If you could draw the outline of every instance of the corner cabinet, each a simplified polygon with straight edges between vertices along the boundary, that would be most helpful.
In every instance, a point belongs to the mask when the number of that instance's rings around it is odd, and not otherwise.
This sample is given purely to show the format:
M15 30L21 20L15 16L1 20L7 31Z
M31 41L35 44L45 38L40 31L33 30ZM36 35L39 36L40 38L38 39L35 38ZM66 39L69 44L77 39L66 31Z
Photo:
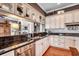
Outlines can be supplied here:
M46 38L42 38L42 39L35 42L35 55L38 56L42 56L48 48L49 46L49 42L48 37L44 37Z

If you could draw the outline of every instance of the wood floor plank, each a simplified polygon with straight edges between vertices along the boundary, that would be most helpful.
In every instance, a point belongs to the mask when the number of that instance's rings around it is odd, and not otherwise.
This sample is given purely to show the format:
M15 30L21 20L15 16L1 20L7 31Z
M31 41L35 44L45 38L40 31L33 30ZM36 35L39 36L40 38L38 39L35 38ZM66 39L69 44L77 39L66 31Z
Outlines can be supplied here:
M60 48L50 46L48 50L42 55L45 56L71 56L71 54L70 50L68 50Z
M77 49L72 47L70 47L70 50L73 56L79 56L79 53Z

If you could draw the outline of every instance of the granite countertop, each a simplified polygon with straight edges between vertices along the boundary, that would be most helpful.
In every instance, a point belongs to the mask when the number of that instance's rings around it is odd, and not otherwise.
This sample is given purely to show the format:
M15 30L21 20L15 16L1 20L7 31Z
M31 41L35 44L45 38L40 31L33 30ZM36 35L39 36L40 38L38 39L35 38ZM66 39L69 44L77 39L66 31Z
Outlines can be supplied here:
M16 34L14 35L10 34L6 34L4 35L0 35L0 37L8 37L15 36L26 35L24 34Z
M31 40L25 42L15 45L5 48L0 50L0 55L4 54L8 52L16 49L24 46L35 42L39 40L48 36L49 35L44 35L46 36L38 37L39 36L31 38L30 37Z

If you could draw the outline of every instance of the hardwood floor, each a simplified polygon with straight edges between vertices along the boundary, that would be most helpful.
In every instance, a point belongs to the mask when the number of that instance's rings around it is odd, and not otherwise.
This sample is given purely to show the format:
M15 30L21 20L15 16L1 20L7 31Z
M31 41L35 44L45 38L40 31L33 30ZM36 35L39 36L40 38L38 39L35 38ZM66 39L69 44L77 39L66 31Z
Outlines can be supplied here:
M79 52L78 52L77 48L69 47L71 52L72 56L79 56Z
M60 48L50 46L47 51L42 55L45 56L71 56L71 54L70 50L68 50Z

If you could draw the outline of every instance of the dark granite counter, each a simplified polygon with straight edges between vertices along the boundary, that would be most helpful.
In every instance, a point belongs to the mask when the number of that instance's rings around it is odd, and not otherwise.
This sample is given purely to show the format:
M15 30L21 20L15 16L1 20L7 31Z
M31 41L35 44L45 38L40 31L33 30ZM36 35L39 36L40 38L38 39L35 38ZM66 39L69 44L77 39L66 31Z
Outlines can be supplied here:
M57 35L68 36L79 37L79 33L51 33L48 35Z
M49 35L40 36L36 36L31 38L27 38L27 36L25 35L11 35L13 36L8 36L0 37L0 45L2 44L3 44L1 48L1 46L0 47L0 55L1 55L8 52L19 48L24 46L35 42L39 40L48 36ZM5 42L3 43L1 41L1 40ZM9 41L9 42L8 43L8 41Z

